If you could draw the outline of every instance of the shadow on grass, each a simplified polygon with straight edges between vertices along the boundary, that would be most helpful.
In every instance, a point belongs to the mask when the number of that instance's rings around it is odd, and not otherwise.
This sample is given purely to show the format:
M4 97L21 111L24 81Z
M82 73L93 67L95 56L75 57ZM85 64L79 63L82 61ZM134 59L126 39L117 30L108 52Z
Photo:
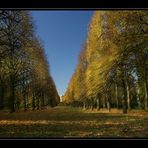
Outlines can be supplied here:
M62 108L59 107L51 109L45 110L32 112L28 111L29 112L20 112L11 114L5 113L0 113L0 138L6 138L10 137L21 138L25 137L26 138L59 138L78 137L76 138L85 137L94 138L109 137L113 138L120 137L148 137L148 117L142 116L133 116L117 114L105 113L92 113L86 112L82 110L73 108Z
M103 137L148 137L148 127L145 126L144 129L142 126L136 125L126 124L122 125L118 124L119 125L109 124L105 124L99 125L95 123L90 124L86 124L82 122L80 123L67 124L61 123L56 123L44 125L40 124L30 125L10 125L0 126L0 138L16 137L19 138L23 137L32 138L57 138L80 137L98 138Z
M11 114L7 113L0 112L0 120L21 120L19 121L28 120L36 121L41 120L47 120L54 121L52 120L61 121L77 121L81 120L94 121L98 121L110 119L113 120L119 119L117 120L128 118L129 115L127 113L127 115L116 113L110 113L90 112L84 111L80 109L78 109L66 107L60 108L59 107L55 108L46 110L40 110L32 112L31 111L25 112L20 112ZM137 118L137 116L134 116L130 115L130 118Z

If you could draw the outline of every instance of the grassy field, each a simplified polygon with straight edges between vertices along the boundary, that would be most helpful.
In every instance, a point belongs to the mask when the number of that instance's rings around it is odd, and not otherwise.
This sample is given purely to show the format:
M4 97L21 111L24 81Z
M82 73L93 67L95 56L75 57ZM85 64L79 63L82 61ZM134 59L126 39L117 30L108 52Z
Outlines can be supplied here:
M10 114L6 112L0 112L0 138L7 138L11 137L20 138L74 138L104 138L130 137L134 138L137 137L141 137L148 138L148 113L140 111L133 111L126 115L122 114L121 111L113 110L109 114L107 110L96 111L96 110L93 111L89 110L85 111L81 109L77 108L66 107L58 106L60 107L50 108L46 110L21 112Z

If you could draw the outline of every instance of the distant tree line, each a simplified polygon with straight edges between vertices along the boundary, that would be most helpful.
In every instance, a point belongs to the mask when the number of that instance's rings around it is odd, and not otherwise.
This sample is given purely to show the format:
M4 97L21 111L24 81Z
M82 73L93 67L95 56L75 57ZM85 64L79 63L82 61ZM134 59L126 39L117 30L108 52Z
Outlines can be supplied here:
M0 10L0 109L8 109L12 112L21 109L25 110L30 109L34 110L37 109L42 109L46 106L56 106L59 102L59 97L55 85L51 76L50 75L48 62L44 52L44 48L39 38L36 36L33 22L29 11L18 11L4 10Z
M112 108L122 108L124 113L126 113L132 109L143 109L148 111L148 11L146 10L127 11L95 11L91 20L86 41L81 52L79 57L79 61L76 69L69 83L69 85L64 97L65 101L70 105L84 107L85 109L89 108L93 109L108 108L109 110Z

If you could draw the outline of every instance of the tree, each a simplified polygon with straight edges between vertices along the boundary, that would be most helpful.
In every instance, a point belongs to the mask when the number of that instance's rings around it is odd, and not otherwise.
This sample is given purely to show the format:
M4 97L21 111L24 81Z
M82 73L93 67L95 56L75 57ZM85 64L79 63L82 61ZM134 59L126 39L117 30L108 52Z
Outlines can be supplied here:
M53 104L57 105L59 101L59 97L56 88L52 79L50 75L48 62L44 52L44 48L39 38L36 37L35 32L34 25L31 17L29 11L20 11L2 10L0 13L0 87L0 108L7 107L10 109L10 112L14 112L17 108L18 109L24 108L25 112L29 108L36 109L43 108L47 105L51 105L52 104L47 104L48 100L52 100L52 102L56 102ZM48 96L50 92L53 95Z
M98 109L102 107L110 109L112 107L122 108L124 113L126 113L132 109L137 107L138 98L146 111L148 108L148 86L147 73L148 69L147 52L148 27L147 18L148 11L143 11L137 10L139 11L95 11L92 17L89 28L84 53L83 52L84 58L80 61L79 61L76 69L69 84L68 91L67 89L68 94L67 99L73 94L73 99L77 99L76 98L80 92L85 92L83 97L85 101L88 105L92 104L90 100L95 100L95 103ZM87 63L87 67L83 73L79 72L81 66L80 66L82 62ZM86 87L78 87L81 77L83 77L82 84ZM138 95L135 94L138 92ZM77 100L81 100L81 98Z

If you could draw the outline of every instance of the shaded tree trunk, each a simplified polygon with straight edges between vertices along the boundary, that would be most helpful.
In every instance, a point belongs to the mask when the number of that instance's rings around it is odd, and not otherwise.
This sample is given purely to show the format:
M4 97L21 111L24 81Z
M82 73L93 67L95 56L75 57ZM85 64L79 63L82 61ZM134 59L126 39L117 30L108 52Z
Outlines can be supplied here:
M86 104L84 100L83 105L83 109L86 110Z
M100 111L100 102L101 104L100 100L101 98L100 93L97 93L96 98L96 103L97 107L96 105L98 111L99 109Z
M111 95L109 90L107 91L105 97L106 95L107 104L107 108L110 113L111 105L111 97L110 99Z
M24 111L28 110L27 109L26 100L26 91L24 87L25 85L25 79L23 74L23 87L22 85L23 89L23 101Z
M126 85L124 79L122 79L123 91L124 95L123 93L122 102L123 113L126 114L127 112L127 96Z
M127 106L129 112L131 109L131 104L130 93L129 86L127 82L128 81L125 82L126 88L127 94L126 92L127 96Z
M44 109L45 103L44 98L44 94L41 90L41 109Z
M3 108L4 95L4 89L3 84L0 84L0 110L4 109Z
M145 106L145 110L148 111L148 85L146 79L145 80L144 84L145 92L145 97L144 102Z
M138 106L139 110L141 108L141 104L139 94L139 89L140 89L138 84L137 83L136 94Z
M116 103L116 107L119 108L119 104L118 91L118 87L116 83L115 86L115 93Z
M26 97L27 96L23 95L23 101L24 111L28 110L27 109L26 101Z
M41 96L35 96L37 97L36 100L36 105L38 111L40 107L40 103L39 98Z
M15 111L15 104L14 106L15 100L15 91L14 80L12 77L11 82L11 88L10 93L11 91L9 98L9 105L10 113L16 112Z
M32 110L35 110L35 95L33 91L32 102Z
M97 106L97 110L100 110L100 98L97 98L96 100Z
M110 101L110 99L107 99L107 107L110 113L111 108Z
M107 98L103 97L103 108L106 108L106 99Z
M27 87L26 99L26 111L29 107L28 105L29 103L29 91Z

